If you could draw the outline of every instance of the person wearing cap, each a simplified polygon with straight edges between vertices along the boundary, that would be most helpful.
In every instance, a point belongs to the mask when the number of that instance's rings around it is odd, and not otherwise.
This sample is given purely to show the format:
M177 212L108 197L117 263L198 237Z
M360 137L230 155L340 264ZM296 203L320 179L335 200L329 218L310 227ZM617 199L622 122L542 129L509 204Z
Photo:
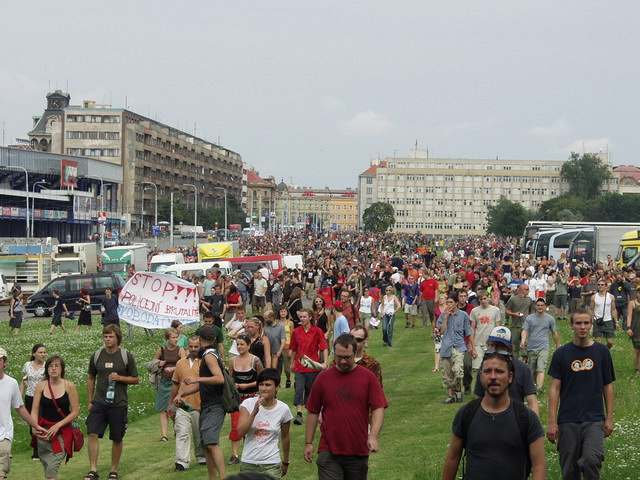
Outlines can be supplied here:
M509 388L515 378L511 352L503 347L496 349L490 349L485 353L480 369L480 381L484 389L483 396L464 405L457 413L453 421L451 437L442 475L443 480L455 480L463 451L465 455L463 479L528 480L530 471L534 480L542 480L546 478L546 470L544 446L544 432L537 415L509 395Z
M199 426L201 442L205 455L209 479L213 479L217 476L221 480L225 477L225 467L223 453L219 443L219 439L225 416L222 400L224 380L224 376L220 366L221 359L215 348L217 333L212 326L205 325L198 329L197 334L200 340L200 349L198 355L200 362L198 376L188 377L183 380L183 386L173 400L176 405L180 404L185 396L199 392L201 403Z
M523 326L521 342L521 350L527 351L528 365L532 373L536 378L536 384L538 391L542 390L544 383L544 378L549 350L549 332L553 337L556 349L560 347L560 338L554 318L545 311L547 307L544 298L538 298L535 303L535 313L528 315L525 319Z
M512 361L514 368L514 378L509 387L509 393L512 399L523 403L525 402L530 410L539 415L539 403L537 397L537 391L531 371L527 365L518 358L513 357ZM486 343L487 349L505 349L510 352L513 351L512 346L510 329L505 326L496 326L490 333ZM476 380L474 394L479 397L483 397L485 392L480 379L480 373L479 371Z
M0 347L0 480L6 479L10 469L11 457L11 450L14 433L14 427L11 412L11 408L15 409L25 422L29 424L34 430L37 435L47 435L47 429L38 425L37 421L32 418L29 412L26 408L22 399L17 381L12 377L5 373L7 366L7 353L5 349Z
M590 333L593 326L593 313L588 307L580 307L571 315L571 327L574 334L572 342L562 346L554 352L549 369L549 374L552 378L549 391L547 438L552 443L556 443L563 478L567 480L578 478L589 479L599 479L604 455L604 439L613 433L614 397L613 383L616 379L611 355L608 348L592 339Z

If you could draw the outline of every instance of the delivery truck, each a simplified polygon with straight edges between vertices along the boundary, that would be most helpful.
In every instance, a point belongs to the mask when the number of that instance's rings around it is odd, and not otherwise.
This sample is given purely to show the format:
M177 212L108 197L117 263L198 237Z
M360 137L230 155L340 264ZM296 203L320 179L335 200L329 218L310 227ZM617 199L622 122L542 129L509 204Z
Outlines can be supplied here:
M55 246L53 251L52 278L56 278L67 275L74 274L97 273L97 248L95 243L71 243L69 244L59 244Z
M198 254L198 262L207 262L239 256L239 242L237 241L215 242L199 244L197 252Z
M146 244L134 244L127 246L122 246L105 248L102 253L102 270L108 272L114 272L126 279L129 268L133 265L136 271L146 271L149 248Z
M591 228L585 229L573 238L570 248L568 257L573 263L583 261L591 265L598 263L607 264L609 258L615 259L618 253L620 240L631 228L640 229L640 224L616 225L603 225L595 225Z

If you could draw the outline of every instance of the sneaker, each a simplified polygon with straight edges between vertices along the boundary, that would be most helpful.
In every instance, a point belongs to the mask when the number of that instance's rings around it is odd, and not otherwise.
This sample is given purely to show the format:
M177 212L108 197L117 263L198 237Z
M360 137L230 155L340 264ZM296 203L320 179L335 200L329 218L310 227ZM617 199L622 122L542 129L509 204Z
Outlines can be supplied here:
M298 425L302 425L303 423L303 418L302 413L298 412L293 422L294 424Z
M290 380L286 380L286 388L291 388L291 382Z
M240 463L239 457L235 455L231 455L231 456L228 461L228 464L231 465L236 465Z
M201 457L196 459L198 464L201 465L206 465L206 459Z
M463 401L463 394L460 392L456 392L455 401L457 403L462 403Z
M456 403L456 398L454 397L447 397L446 399L441 402L444 404L451 404Z
M175 471L186 471L186 468L182 465L179 463L175 463Z

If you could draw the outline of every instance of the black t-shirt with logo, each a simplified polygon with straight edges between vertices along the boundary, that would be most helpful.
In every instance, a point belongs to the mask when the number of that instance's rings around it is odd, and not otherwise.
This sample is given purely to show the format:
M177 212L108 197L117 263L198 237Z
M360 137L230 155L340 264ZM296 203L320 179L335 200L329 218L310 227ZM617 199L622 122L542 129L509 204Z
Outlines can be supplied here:
M549 369L549 375L561 381L560 396L560 405L558 415L558 423L570 423L597 422L605 419L603 392L605 386L615 381L615 374L611 355L607 347L594 341L590 347L580 347L572 343L564 345L554 352Z

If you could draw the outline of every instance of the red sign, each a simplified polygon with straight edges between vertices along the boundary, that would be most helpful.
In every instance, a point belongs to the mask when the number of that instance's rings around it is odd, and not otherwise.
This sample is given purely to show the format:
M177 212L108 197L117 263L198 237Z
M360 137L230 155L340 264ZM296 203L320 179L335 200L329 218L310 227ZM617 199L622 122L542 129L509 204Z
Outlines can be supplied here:
M60 188L75 188L77 185L77 179L78 165L77 161L65 159L61 159L61 169Z

